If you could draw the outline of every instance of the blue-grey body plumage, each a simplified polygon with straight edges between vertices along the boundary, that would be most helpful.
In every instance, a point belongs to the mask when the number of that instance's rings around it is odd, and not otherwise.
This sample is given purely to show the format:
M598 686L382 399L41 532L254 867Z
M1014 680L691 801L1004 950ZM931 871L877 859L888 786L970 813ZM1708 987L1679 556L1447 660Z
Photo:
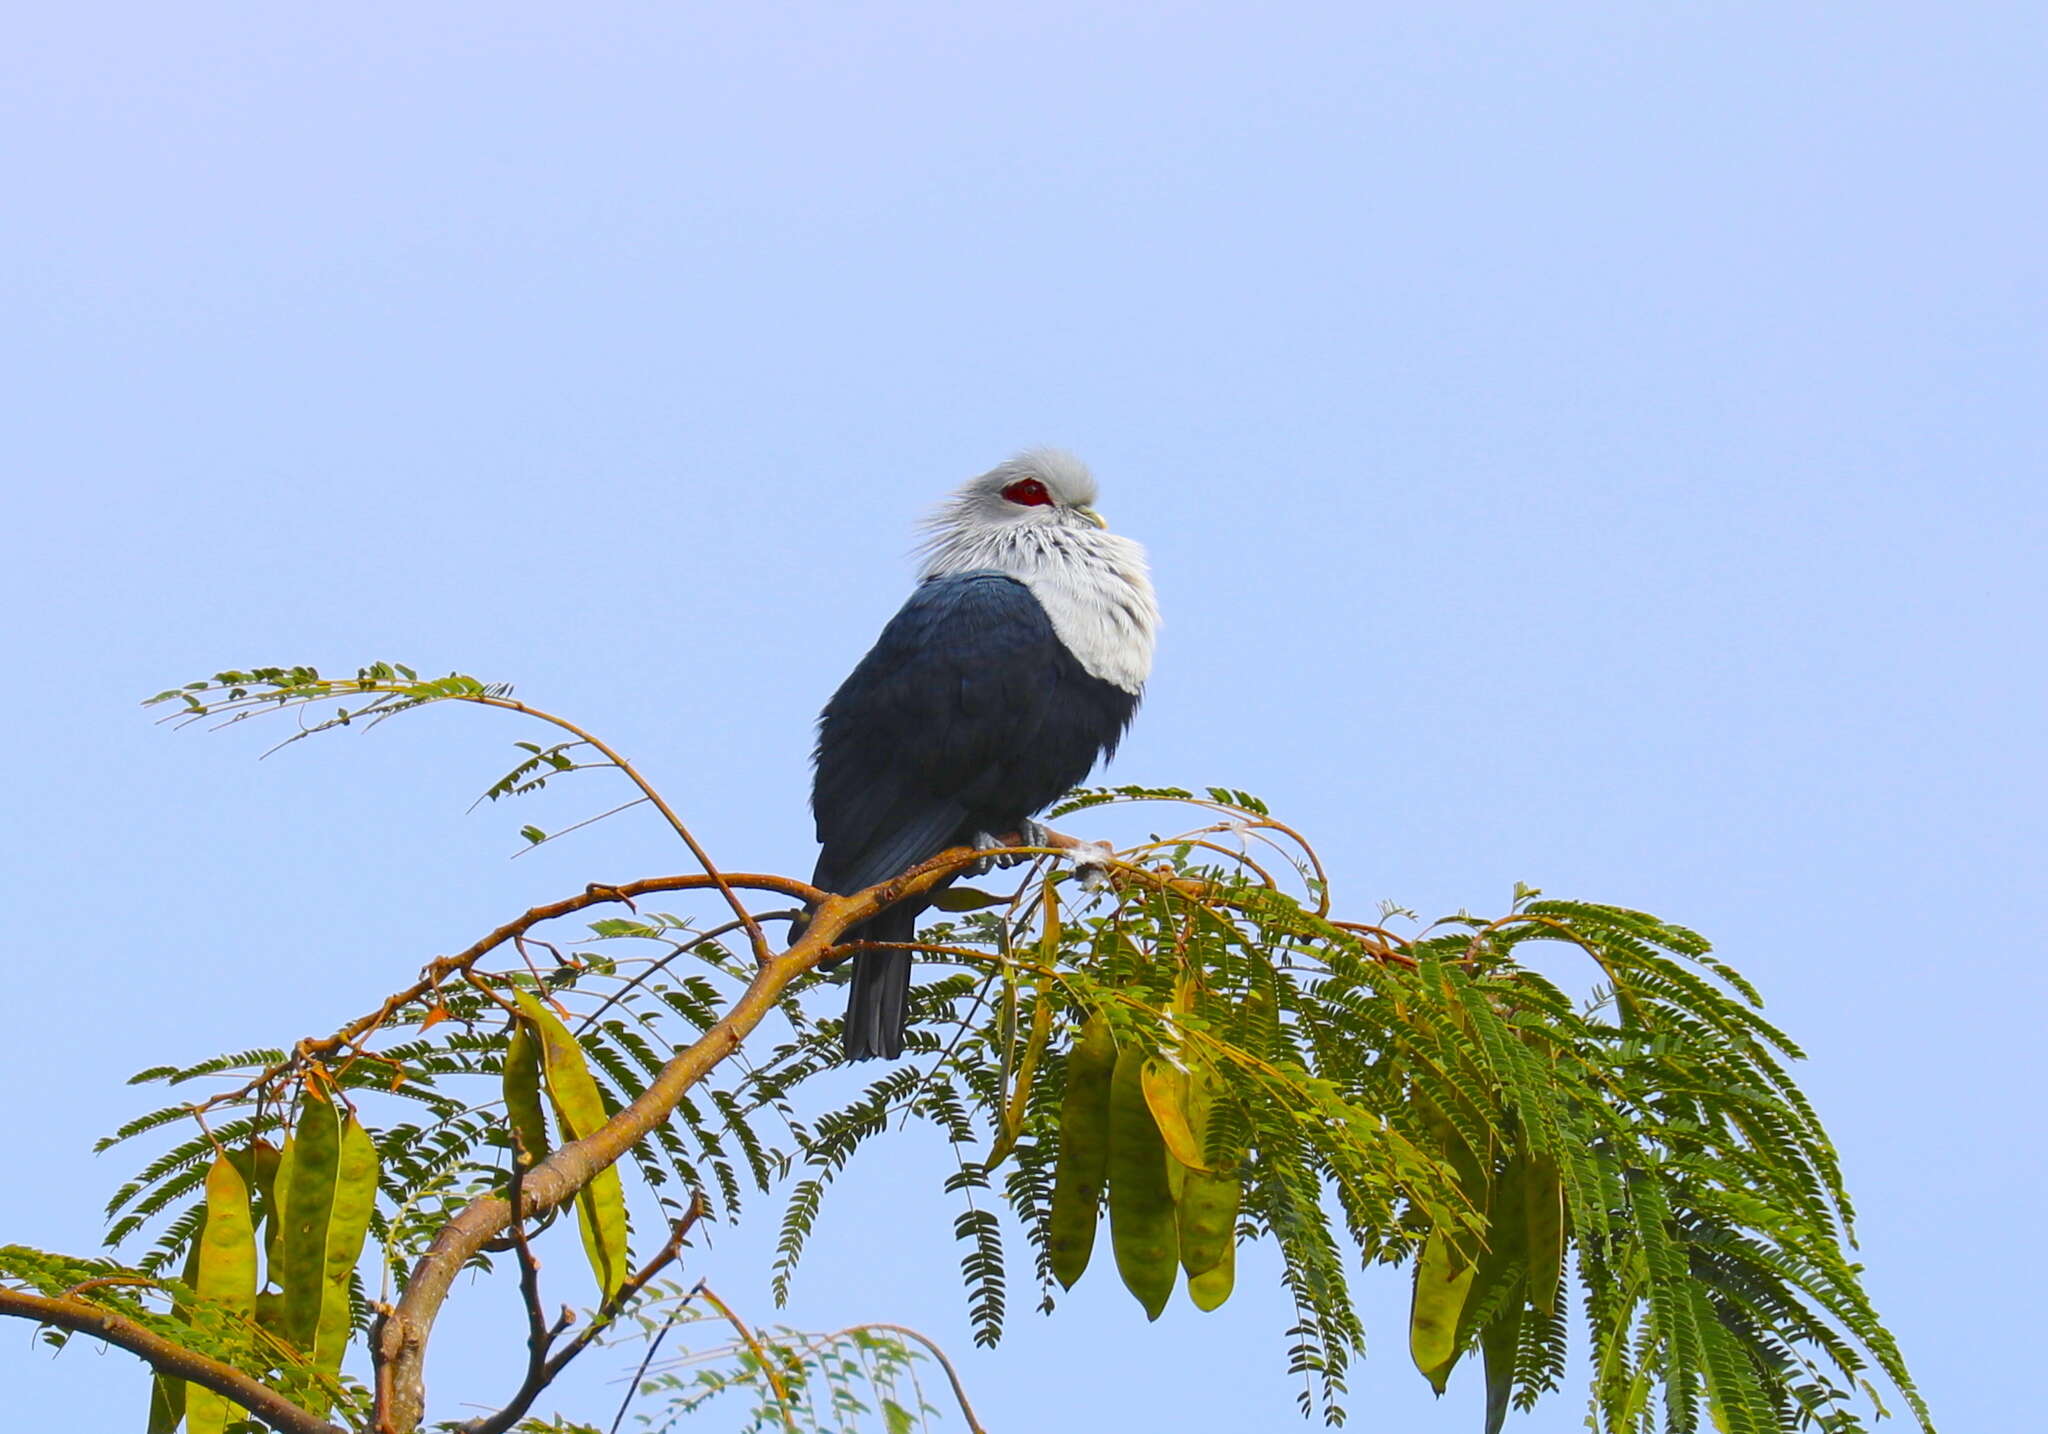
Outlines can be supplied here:
M1107 532L1088 505L1095 488L1085 469L1066 455L1040 452L1022 456L969 484L937 518L922 581L823 710L820 721L812 802L821 849L813 885L843 895L877 884L952 846L1015 832L1114 752L1137 707L1158 621L1140 548ZM908 950L859 953L849 995L845 1048L850 1059L901 1054L912 955ZM847 935L847 940L910 941L927 899L902 902Z

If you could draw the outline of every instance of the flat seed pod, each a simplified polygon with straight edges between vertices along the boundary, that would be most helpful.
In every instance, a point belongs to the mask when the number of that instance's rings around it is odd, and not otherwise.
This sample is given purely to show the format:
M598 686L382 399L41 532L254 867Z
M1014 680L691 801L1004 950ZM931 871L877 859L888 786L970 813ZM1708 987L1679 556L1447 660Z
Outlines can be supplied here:
M275 1182L281 1158L281 1150L266 1140L259 1137L252 1142L249 1153L249 1160L253 1175L253 1185L256 1196L265 1203L274 1199Z
M519 1168L529 1168L547 1155L550 1150L542 1098L542 1081L539 1043L527 1021L514 1021L505 1056L502 1085L511 1130L515 1143L514 1159Z
M1464 1346L1477 1332L1485 1361L1487 1388L1487 1430L1497 1434L1506 1413L1521 1322L1528 1297L1527 1213L1524 1204L1529 1172L1528 1160L1518 1153L1511 1157L1491 1188L1483 1253L1475 1264L1462 1309ZM1496 1311L1492 1323L1476 1332L1469 1323L1471 1314L1488 1309Z
M1160 1056L1144 1060L1140 1074L1141 1088L1147 1105L1168 1152L1176 1163L1187 1169L1208 1169L1201 1138L1191 1126L1188 1109L1189 1073Z
M1200 1309L1207 1312L1217 1309L1227 1300L1234 1287L1234 1248L1220 1263L1203 1273L1188 1279L1188 1291L1192 1302Z
M1235 1173L1243 1158L1243 1150L1216 1150L1212 1135L1214 1109L1223 1089L1223 1079L1210 1061L1193 1061L1186 1076L1184 1103L1191 1139L1204 1158L1204 1166L1183 1170L1176 1198L1180 1260L1190 1279L1190 1292L1200 1302L1194 1279L1233 1259L1237 1218L1242 1196L1242 1179ZM1227 1270L1215 1299L1219 1305L1229 1291L1233 1278Z
M282 1310L285 1336L306 1355L314 1353L328 1287L326 1275L328 1232L333 1209L340 1152L341 1123L334 1105L324 1094L309 1088L302 1099L300 1118L290 1141L289 1180L282 1183L284 1214L279 1267L271 1272L283 1293Z
M1120 1051L1110 1081L1108 1190L1112 1243L1120 1276L1153 1320L1163 1311L1179 1274L1175 1208L1168 1184L1166 1147L1145 1099L1142 1076L1146 1057L1133 1047Z
M1191 1279L1230 1261L1234 1251L1237 1218L1242 1197L1242 1183L1238 1177L1193 1171L1187 1172L1177 1209L1180 1259Z
M1048 1219L1051 1269L1063 1288L1071 1288L1085 1271L1091 1256L1106 1175L1109 1146L1109 1086L1116 1059L1116 1045L1107 1018L1099 1011L1089 1016L1067 1060L1054 1188Z
M377 1194L378 1158L374 1143L358 1121L351 1117L345 1121L340 1131L335 1183L326 1238L323 1291L312 1362L327 1374L338 1373L352 1329L350 1283L361 1256Z
M263 1237L266 1283L281 1289L283 1281L283 1234L287 1219L288 1192L293 1179L294 1155L294 1141L287 1133L280 1151L277 1168L273 1176L271 1205L265 1219ZM276 1330L282 1335L281 1323Z
M175 1377L158 1374L153 1377L147 1434L171 1434L185 1417L187 1382ZM178 1279L188 1288L196 1289L206 1212L202 1205L199 1215L199 1224L190 1241ZM190 1303L180 1297L173 1301L172 1312L175 1318L190 1321Z
M185 1415L186 1384L184 1380L159 1374L153 1377L146 1434L173 1434Z
M1554 1315L1562 1282L1565 1248L1562 1182L1556 1164L1547 1157L1532 1158L1525 1168L1523 1191L1528 1261L1528 1295L1531 1305L1546 1315Z
M579 1043L557 1017L529 993L521 990L515 996L522 1017L538 1040L544 1083L562 1129L571 1139L584 1140L608 1120L601 1095ZM603 1297L607 1299L628 1279L628 1232L623 1186L616 1166L606 1166L574 1197L579 1227L588 1259Z
M222 1154L210 1165L205 1183L207 1217L199 1242L199 1256L194 1278L195 1290L200 1299L226 1311L246 1316L252 1312L256 1288L257 1259L248 1182L232 1158ZM185 1416L189 1434L221 1434L230 1420L241 1415L240 1406L198 1385L187 1385Z
M1482 1332L1481 1341L1487 1390L1484 1434L1501 1434L1509 1407L1517 1349L1523 1316L1523 1305L1517 1303Z
M1457 1337L1460 1317L1474 1278L1474 1266L1459 1259L1450 1241L1439 1231L1428 1236L1417 1262L1411 1317L1411 1353L1415 1364L1439 1395L1443 1392L1458 1355Z

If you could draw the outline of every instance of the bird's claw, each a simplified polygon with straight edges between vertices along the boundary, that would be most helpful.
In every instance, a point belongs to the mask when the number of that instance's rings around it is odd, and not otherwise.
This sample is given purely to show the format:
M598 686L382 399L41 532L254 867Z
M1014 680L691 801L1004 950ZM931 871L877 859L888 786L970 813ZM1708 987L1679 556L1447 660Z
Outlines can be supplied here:
M1006 844L999 838L987 832L978 832L973 835L971 844L976 851L985 853L1003 848ZM1008 864L998 858L985 856L968 868L967 875L977 878L986 875L998 866Z
M1048 844L1047 828L1029 819L1020 822L1014 843L987 831L974 833L971 844L975 850L986 853L1002 851L1004 855L986 856L970 869L970 874L979 878L998 868L1010 868L1034 859L1030 854L1006 850L1012 846L1041 847Z

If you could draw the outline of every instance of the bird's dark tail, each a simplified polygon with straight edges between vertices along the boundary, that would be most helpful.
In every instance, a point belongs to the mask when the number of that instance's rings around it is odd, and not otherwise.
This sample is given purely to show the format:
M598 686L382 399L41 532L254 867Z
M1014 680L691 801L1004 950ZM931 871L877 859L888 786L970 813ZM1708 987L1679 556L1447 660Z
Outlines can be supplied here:
M844 1054L849 1061L875 1057L893 1060L901 1055L904 1043L912 960L908 950L864 951L857 955L850 987L844 1033ZM849 939L904 942L914 939L917 909L900 906L880 914L849 935Z

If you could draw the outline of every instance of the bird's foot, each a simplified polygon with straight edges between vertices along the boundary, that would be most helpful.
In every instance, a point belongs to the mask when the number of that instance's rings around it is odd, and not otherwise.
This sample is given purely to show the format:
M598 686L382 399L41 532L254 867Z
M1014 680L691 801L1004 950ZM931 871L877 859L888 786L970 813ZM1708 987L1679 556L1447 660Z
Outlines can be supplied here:
M986 856L971 869L970 874L979 877L997 868L1007 868L1030 861L1032 857L1026 853L1005 851L1012 846L1043 846L1047 844L1048 831L1041 825L1028 819L1021 822L1014 842L987 832L975 832L971 843L975 850L986 853L1004 851L1001 856Z

